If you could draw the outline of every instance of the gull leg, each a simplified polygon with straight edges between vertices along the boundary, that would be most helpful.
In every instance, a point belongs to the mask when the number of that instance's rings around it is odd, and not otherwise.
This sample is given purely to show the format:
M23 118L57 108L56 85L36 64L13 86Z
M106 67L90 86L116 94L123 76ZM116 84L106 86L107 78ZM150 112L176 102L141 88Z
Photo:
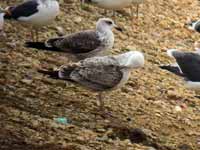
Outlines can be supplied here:
M34 36L34 32L32 28L31 31L31 37L32 41L35 41Z
M35 29L36 37L36 42L40 41L39 40L39 30L37 29Z
M98 96L100 105L99 108L99 110L98 115L99 113L102 117L107 118L109 117L114 118L114 117L111 113L106 111L105 109L104 102L103 97L104 99L103 92L99 92Z
M137 20L139 16L139 4L137 4L136 10L137 16Z
M104 109L104 105L103 96L103 92L100 92L98 95L100 106L99 107L100 111L103 111Z
M115 19L116 14L115 10L113 10L113 16Z
M81 6L82 8L85 2L85 0L81 0Z
M104 15L107 15L107 11L108 10L104 9Z
M131 4L130 9L130 11L131 15L130 13L131 17L132 28L133 30L134 19L133 6Z

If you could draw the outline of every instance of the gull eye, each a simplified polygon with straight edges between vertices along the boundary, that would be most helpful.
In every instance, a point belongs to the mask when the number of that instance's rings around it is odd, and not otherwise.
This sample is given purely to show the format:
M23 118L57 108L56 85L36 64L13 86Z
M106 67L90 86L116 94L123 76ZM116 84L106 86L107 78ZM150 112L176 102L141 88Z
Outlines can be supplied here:
M112 21L107 21L105 22L109 25L112 25L113 24Z

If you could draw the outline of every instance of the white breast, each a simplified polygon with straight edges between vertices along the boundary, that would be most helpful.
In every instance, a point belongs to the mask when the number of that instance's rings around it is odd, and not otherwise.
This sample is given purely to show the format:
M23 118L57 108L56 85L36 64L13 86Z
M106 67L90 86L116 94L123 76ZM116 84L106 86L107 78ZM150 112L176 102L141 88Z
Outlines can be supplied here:
M103 33L98 33L101 41L102 41L102 45L105 47L107 48L105 49L112 49L112 48L114 44L114 35L112 31L110 30L108 30Z
M3 30L4 20L4 14L2 13L0 13L0 31Z
M54 20L59 13L59 3L56 1L50 1L46 4L41 4L38 6L38 10L40 10L35 14L29 17L20 17L18 20L28 23L32 24L34 26L40 26L47 25Z

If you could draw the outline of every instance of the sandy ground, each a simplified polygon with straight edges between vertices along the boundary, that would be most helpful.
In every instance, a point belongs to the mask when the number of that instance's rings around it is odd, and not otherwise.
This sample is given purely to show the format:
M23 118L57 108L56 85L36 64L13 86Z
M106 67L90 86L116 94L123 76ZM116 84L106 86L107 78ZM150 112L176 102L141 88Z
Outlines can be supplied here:
M184 27L184 23L191 19L197 19L200 15L200 6L197 1L189 0L180 1L178 0L149 0L146 4L142 5L140 11L139 20L134 19L132 24L127 8L125 15L119 13L115 19L116 23L124 29L123 33L115 32L116 43L112 52L115 54L127 51L128 49L137 50L144 52L146 60L146 64L144 68L133 72L129 82L122 89L106 94L105 102L106 108L114 117L105 118L97 114L96 94L74 84L67 82L51 79L38 73L36 69L43 68L53 68L69 62L66 54L60 53L53 53L24 48L23 45L25 41L30 40L30 29L17 22L7 22L5 25L6 38L1 37L0 48L0 140L0 149L3 150L63 150L153 150L153 148L159 150L196 150L200 149L199 141L200 143L200 99L194 97L198 94L186 89L183 85L183 81L174 75L158 68L159 64L166 64L174 61L166 55L166 48L177 48L192 51L194 41L199 39L200 34L189 31ZM66 1L62 5L62 12L55 22L48 27L41 29L40 40L44 40L49 37L56 36L56 26L64 27L66 34L85 29L92 29L95 25L95 21L104 16L103 10L92 6L87 6L82 9L77 1ZM67 125L57 123L54 118L65 117L70 121ZM3 8L7 6L6 2L12 4L19 2L18 0L14 1L1 0L0 4Z

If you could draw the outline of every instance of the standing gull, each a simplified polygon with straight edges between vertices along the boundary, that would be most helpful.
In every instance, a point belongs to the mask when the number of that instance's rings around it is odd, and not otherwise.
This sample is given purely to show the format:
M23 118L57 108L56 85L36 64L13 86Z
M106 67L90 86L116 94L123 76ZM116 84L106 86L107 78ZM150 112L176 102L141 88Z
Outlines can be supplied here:
M91 3L99 7L106 9L115 10L119 10L126 7L130 7L131 11L131 15L133 18L133 10L131 5L133 4L137 6L137 16L138 18L139 10L139 4L145 3L143 2L146 0L83 0L87 3Z
M167 51L167 52L169 56L175 58L177 65L168 65L160 66L161 68L169 71L175 74L184 78L186 82L186 86L190 89L196 90L200 90L200 55L199 53L185 52L180 51L175 49L171 49Z
M96 30L88 30L75 33L61 37L53 38L50 39L45 42L26 42L25 46L31 48L41 49L53 51L65 52L71 54L80 60L80 59L84 59L86 58L104 54L106 50L108 50L112 49L114 42L114 35L112 31L112 28L116 28L118 30L122 31L111 19L107 18L103 18L99 19L96 25Z
M99 96L100 107L101 111L104 107L104 104L102 96L103 91L108 91L116 89L121 87L128 81L131 70L134 69L142 67L144 64L144 57L142 53L137 51L131 51L126 53L118 55L112 56L96 57L88 58L86 59L70 65L65 66L61 66L59 70L55 71L49 71L41 70L38 72L49 75L51 77L56 79L60 79L70 81L72 81L81 85L87 88L99 93L98 98Z
M56 17L59 13L59 3L56 1L58 0L28 0L16 6L12 6L7 8L5 11L4 19L12 19L29 24L33 26L35 30L36 40L38 40L38 27L49 25ZM31 31L32 38L34 39L34 33Z

